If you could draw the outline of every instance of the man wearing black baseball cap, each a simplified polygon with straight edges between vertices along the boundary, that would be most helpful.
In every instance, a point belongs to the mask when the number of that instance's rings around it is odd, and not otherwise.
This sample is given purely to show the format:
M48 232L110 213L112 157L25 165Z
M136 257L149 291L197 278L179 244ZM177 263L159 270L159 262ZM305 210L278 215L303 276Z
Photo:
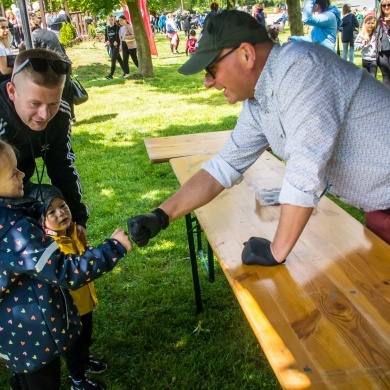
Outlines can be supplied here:
M179 68L179 72L185 75L195 74L210 66L217 57L221 50L228 48L238 48L244 41L254 45L261 42L270 41L265 28L261 25L252 17L248 18L249 15L240 11L234 12L230 11L226 11L211 18L204 28L198 39L196 52L184 65Z
M194 55L178 71L184 74L192 74L206 70L204 85L222 91L229 103L243 101L243 108L233 132L221 151L209 161L171 197L151 213L134 217L128 220L129 233L138 245L143 246L171 222L208 203L224 190L242 181L244 173L270 145L274 153L286 162L286 170L279 198L281 210L278 228L272 242L264 238L254 237L248 239L242 254L244 264L269 266L278 265L284 261L294 246L321 197L328 191L347 203L366 211L366 225L390 244L390 139L387 113L383 108L390 105L390 90L354 64L345 61L324 46L307 42L292 42L282 46L273 43L268 37L264 26L258 24L252 16L239 10L221 12L206 23ZM369 102L366 96L375 96L375 102Z

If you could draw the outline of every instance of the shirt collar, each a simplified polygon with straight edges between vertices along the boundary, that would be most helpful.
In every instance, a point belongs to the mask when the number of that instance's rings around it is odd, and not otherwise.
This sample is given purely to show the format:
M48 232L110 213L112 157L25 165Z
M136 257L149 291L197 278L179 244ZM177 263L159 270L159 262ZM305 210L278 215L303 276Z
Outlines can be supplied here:
M259 78L257 82L255 87L254 98L259 101L266 96L272 94L273 89L274 71L276 66L281 48L278 44L275 44L271 50L269 54L266 62Z

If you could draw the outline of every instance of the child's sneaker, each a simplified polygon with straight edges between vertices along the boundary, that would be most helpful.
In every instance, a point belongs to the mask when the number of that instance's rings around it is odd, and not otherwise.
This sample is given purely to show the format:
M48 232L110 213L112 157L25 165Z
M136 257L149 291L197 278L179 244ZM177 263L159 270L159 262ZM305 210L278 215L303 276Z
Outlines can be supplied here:
M109 74L104 77L109 80L114 78L113 77L111 74Z
M86 374L99 374L103 372L107 369L107 364L104 362L100 360L95 359L93 356L89 356L89 359L86 366L86 371L85 369Z
M105 387L99 383L86 378L87 379L85 379L81 381L72 381L72 383L71 390L105 390Z

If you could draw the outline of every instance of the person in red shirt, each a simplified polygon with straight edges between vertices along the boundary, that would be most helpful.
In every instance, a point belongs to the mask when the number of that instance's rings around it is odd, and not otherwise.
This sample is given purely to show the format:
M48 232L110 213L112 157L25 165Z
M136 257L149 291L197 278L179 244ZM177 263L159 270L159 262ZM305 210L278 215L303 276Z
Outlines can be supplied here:
M186 55L191 57L195 52L196 50L196 44L197 42L195 29L194 31L193 29L190 31L189 38L186 43L186 50L185 48Z

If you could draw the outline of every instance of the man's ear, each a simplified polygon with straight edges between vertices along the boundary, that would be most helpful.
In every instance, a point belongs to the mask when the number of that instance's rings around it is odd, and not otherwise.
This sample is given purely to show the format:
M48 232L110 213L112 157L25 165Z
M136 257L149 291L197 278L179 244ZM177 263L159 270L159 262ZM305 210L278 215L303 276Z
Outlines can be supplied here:
M8 82L6 86L7 92L9 97L11 101L15 101L15 96L16 90L15 86L12 82Z
M254 66L256 58L256 53L255 49L253 45L249 43L242 43L239 49L241 53L242 57L241 57L243 61L247 67L251 68Z

